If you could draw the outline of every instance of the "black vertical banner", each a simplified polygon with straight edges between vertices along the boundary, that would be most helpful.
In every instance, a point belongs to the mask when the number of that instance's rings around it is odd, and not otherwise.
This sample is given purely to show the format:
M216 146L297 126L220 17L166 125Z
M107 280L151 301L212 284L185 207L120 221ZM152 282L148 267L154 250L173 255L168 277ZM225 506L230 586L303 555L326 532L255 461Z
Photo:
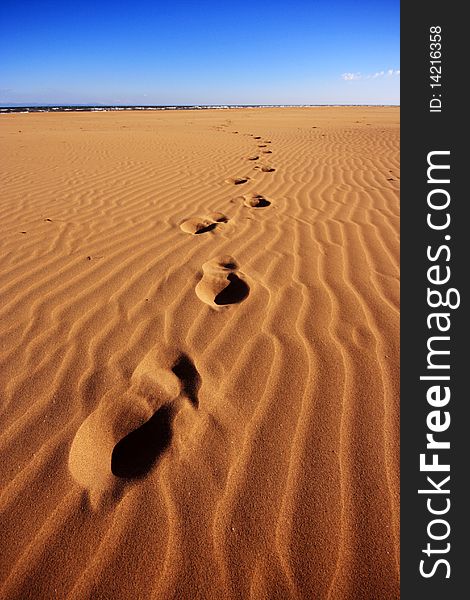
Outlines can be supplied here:
M402 289L401 334L401 596L403 600L422 598L454 600L469 596L467 581L470 576L469 552L470 532L470 500L467 496L470 480L470 423L468 406L470 401L464 379L470 375L470 362L465 340L469 332L468 289L470 250L470 233L468 216L469 194L463 185L469 169L465 164L467 153L465 143L470 131L465 90L468 81L466 60L469 54L466 44L470 37L465 21L462 4L432 0L421 4L410 2L401 4L401 218L402 228L401 283Z

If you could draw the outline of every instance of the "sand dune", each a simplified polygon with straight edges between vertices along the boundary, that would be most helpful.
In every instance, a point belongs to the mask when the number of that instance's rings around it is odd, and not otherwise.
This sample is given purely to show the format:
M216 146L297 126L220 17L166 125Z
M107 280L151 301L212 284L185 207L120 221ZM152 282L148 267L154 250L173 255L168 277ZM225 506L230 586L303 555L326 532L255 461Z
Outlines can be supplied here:
M1 302L0 533L0 597L11 599L276 599L387 600L398 598L399 526L398 498L399 109L359 107L3 115L0 132Z

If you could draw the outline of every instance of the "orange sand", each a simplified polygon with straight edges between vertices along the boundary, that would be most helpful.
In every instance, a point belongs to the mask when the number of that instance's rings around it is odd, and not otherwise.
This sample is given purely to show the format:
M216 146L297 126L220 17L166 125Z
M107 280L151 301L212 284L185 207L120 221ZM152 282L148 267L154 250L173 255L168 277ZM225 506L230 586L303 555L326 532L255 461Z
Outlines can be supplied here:
M398 471L399 113L397 108L322 108L4 115L0 117L1 306L0 529L0 598L19 599L389 600L398 598Z

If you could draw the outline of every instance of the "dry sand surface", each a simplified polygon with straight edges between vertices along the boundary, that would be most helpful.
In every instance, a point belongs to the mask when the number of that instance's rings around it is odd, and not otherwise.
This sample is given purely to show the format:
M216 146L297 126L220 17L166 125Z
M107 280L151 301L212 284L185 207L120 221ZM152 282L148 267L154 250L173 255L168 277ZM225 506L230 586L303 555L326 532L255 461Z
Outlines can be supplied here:
M398 598L398 474L399 110L391 107L17 114L0 116L1 261L0 574L2 599L40 599L389 600Z

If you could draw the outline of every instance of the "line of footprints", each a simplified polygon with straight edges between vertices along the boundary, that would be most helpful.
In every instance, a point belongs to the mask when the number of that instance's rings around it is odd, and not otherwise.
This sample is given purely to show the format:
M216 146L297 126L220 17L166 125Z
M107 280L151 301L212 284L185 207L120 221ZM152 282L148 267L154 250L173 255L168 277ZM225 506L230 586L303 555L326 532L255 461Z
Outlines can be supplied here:
M198 410L199 404L198 394L202 379L190 356L181 350L159 343L144 356L133 372L127 390L116 395L116 389L110 389L101 399L97 407L82 423L76 433L70 449L68 464L71 475L85 491L94 510L119 499L126 485L147 475L172 442L174 416L185 406ZM235 259L229 255L209 260L202 267L203 275L195 289L198 298L216 310L223 310L234 304L239 304L248 297L250 289ZM180 224L181 231L193 235L203 235L228 222L228 218L221 213L215 212L207 215L186 220ZM258 192L242 196L243 205L249 209L262 209L270 206L271 202ZM241 185L249 181L251 177L240 177L225 180L232 185ZM271 154L271 150L267 149L271 141L265 140L257 146L264 154ZM269 173L274 171L273 167L257 165L253 168ZM259 154L247 156L248 161L259 161ZM262 137L247 133L259 143Z
M245 300L249 293L249 287L242 274L235 259L229 255L211 260L202 265L203 275L195 290L200 300L217 310L232 304L236 304ZM180 225L181 231L193 235L201 235L214 230L221 224L227 223L229 219L222 213L214 212L184 220ZM240 200L245 207L252 209L262 209L270 206L271 202L262 194L252 192L241 196ZM271 142L253 134L245 134L251 136L257 143L260 153L247 155L246 159L253 162L258 161L261 153L268 155L273 153L268 147ZM226 178L226 183L238 186L249 182L252 178L248 176ZM276 171L273 167L263 164L257 164L252 168L268 174ZM216 128L221 130L228 125L224 124ZM231 133L237 134L238 130Z

